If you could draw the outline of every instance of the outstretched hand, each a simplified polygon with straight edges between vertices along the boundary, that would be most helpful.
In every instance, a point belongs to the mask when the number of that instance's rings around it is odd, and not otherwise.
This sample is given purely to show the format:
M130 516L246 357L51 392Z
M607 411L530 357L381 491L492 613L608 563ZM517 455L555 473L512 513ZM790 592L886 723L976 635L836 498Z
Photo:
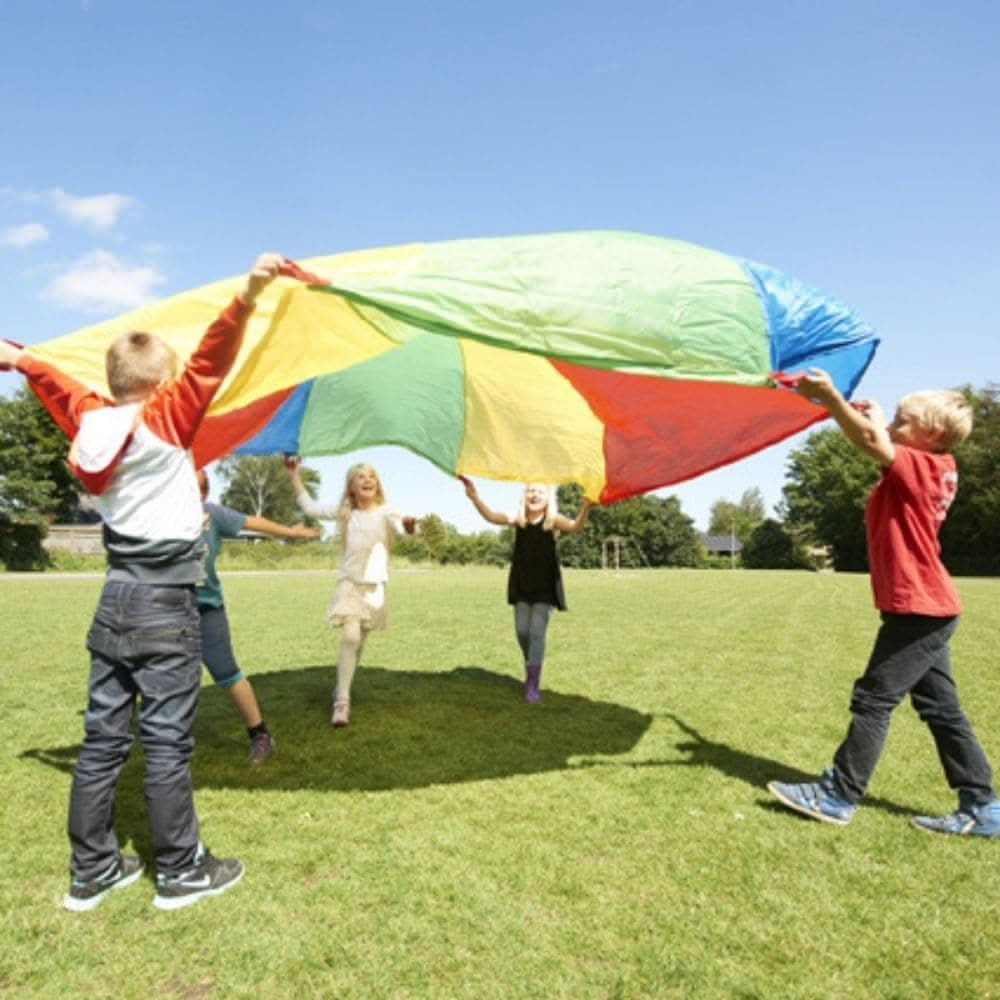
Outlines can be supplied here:
M266 253L259 256L247 277L245 287L240 296L247 305L253 305L261 291L277 276L278 270L284 259L280 254Z
M817 368L810 368L807 372L800 376L795 385L795 391L802 396L821 405L826 405L837 395L837 391L829 374L824 370Z
M0 370L8 370L14 367L20 358L23 350L5 340L0 339Z
M871 422L877 426L885 426L887 423L884 412L881 407L877 402L866 399L850 401L851 408L868 418Z

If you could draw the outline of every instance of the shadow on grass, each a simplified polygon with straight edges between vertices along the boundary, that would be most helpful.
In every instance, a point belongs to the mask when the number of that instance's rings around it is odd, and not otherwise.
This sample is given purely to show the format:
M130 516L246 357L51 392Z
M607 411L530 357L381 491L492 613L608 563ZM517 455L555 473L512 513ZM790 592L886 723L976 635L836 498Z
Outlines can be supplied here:
M329 726L329 702L334 670L325 666L256 675L251 680L276 744L275 756L266 764L252 767L246 759L247 738L228 696L215 688L203 688L195 730L196 746L192 768L196 789L213 788L267 790L384 791L499 778L568 768L570 757L625 754L634 748L651 724L651 717L628 707L544 689L542 705L525 706L520 681L470 665L442 673L401 671L363 665L355 679L350 727L334 730ZM24 750L19 756L70 772L81 747L77 745ZM119 812L133 790L141 810L141 749L137 743L119 781Z
M766 791L768 781L795 783L816 781L817 772L806 772L774 759L751 754L721 742L711 740L702 735L696 728L672 713L664 713L657 718L669 719L689 738L675 745L677 750L687 756L683 759L657 760L630 762L588 762L581 766L644 767L707 767ZM895 815L910 815L914 810L877 797L866 797L863 801L866 808L876 808ZM789 812L787 808L775 801L766 801L760 806L769 810ZM800 817L805 821L810 822L809 817Z

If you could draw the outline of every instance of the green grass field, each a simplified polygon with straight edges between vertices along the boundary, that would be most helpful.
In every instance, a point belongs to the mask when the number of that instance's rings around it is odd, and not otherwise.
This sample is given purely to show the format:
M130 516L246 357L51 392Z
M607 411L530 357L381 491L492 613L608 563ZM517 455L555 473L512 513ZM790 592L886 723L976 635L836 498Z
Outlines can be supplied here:
M928 733L907 704L899 708L866 804L846 830L815 823L774 805L764 787L768 779L803 780L825 767L845 729L851 681L863 667L877 625L865 576L708 571L568 572L569 613L553 618L540 707L524 707L503 570L397 570L390 587L391 629L371 638L356 681L351 727L334 732L327 723L336 638L321 625L332 573L229 574L224 580L236 647L278 742L274 760L254 769L245 760L245 735L224 694L205 686L198 722L194 771L203 838L216 854L237 854L248 866L245 881L224 896L170 914L154 910L149 876L85 915L62 911L69 853L64 830L69 776L79 745L86 679L83 639L100 580L0 574L0 779L4 802L0 818L0 995L36 997L556 997L1000 997L1000 843L926 836L908 826L912 811L948 812L953 805ZM952 645L963 702L994 765L1000 767L1000 580L959 580L966 615ZM149 859L138 745L120 781L117 826L121 839Z

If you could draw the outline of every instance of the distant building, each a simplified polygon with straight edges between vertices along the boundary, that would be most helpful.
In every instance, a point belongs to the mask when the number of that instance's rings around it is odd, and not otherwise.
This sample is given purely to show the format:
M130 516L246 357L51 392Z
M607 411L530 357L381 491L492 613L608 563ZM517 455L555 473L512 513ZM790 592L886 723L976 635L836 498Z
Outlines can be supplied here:
M80 523L76 524L48 524L46 537L42 541L43 548L50 551L58 550L79 554L103 554L102 523ZM236 539L225 539L225 543L240 541L250 543L271 539L265 534L243 530ZM286 541L282 539L273 539L277 541Z
M99 554L103 552L102 531L101 524L50 524L42 545L47 550L62 550L80 554Z
M720 535L700 534L699 540L710 556L720 556L724 557L739 556L743 547L739 539L729 534Z

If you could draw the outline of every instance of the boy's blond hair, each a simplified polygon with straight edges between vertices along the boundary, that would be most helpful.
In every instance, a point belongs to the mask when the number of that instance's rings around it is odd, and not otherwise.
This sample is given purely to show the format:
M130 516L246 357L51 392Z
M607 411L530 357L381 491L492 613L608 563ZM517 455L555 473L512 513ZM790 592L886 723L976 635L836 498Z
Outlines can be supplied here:
M903 410L926 432L937 436L937 451L948 451L966 439L972 431L973 413L971 406L961 392L941 389L913 392L903 397L898 404L898 409Z
M106 356L106 377L113 399L118 402L145 396L176 375L179 363L177 355L171 347L158 337L142 331L131 331L117 338L109 347Z

